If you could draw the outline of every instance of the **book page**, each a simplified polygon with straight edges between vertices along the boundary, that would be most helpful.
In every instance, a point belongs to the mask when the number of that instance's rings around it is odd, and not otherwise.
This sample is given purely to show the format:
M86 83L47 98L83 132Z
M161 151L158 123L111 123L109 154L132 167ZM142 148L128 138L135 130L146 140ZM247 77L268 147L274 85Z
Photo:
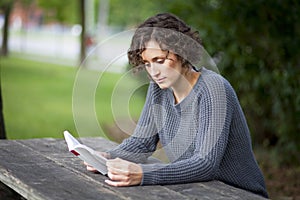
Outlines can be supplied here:
M102 156L97 152L91 148L85 145L79 143L68 131L64 131L64 136L68 147L70 152L71 152L76 156L90 165L96 169L102 174L105 175L107 174L107 170L106 163L107 159L103 156Z

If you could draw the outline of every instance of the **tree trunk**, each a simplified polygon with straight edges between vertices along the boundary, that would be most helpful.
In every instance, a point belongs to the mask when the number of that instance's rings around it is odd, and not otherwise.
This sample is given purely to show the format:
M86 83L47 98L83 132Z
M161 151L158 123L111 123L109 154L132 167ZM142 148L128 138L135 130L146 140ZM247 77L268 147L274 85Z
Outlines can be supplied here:
M3 111L2 107L3 109L2 102L2 96L1 87L1 83L0 85L0 139L6 139L5 127L4 124Z
M3 30L2 45L0 54L4 56L7 56L8 54L8 45L9 29L9 19L12 7L12 2L9 2L3 5L4 15L4 25Z
M86 29L85 24L85 0L80 0L80 17L82 29L81 36L81 40L80 57L80 62L82 63L84 61L86 54L86 47L85 43L86 39L86 33L85 35L86 30L84 29Z

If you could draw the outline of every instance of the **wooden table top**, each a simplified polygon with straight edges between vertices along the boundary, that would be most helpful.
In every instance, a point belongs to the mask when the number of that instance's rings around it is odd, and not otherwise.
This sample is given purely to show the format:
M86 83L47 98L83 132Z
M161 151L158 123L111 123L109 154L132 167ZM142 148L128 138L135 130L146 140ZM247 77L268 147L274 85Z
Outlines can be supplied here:
M44 138L42 139L16 140L0 140L0 182L9 187L25 199L42 200L61 200L74 199L78 200L97 199L165 199L252 199L264 199L264 198L243 190L230 186L218 181L185 184L144 186L122 187L111 187L104 182L107 177L94 173L86 171L80 159L76 157L68 151L65 141L62 139ZM80 142L100 151L104 151L109 149L117 144L102 138L82 138Z

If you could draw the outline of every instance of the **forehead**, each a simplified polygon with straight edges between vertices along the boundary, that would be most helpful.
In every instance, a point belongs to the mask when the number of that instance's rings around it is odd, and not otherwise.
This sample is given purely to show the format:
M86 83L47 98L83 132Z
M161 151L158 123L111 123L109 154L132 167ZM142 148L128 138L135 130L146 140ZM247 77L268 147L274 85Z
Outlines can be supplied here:
M157 42L153 41L150 41L145 44L145 50L143 51L141 57L142 55L143 60L148 60L148 61L153 59L154 58L164 55L164 51L162 50Z

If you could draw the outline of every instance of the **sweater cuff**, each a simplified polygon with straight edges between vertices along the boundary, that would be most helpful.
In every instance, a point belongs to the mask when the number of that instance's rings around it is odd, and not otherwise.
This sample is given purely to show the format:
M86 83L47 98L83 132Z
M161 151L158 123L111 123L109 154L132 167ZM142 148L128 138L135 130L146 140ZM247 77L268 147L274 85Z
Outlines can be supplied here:
M142 170L143 170L143 174L142 181L140 185L151 185L158 184L158 180L155 179L155 172L160 168L161 168L159 164L141 164Z

